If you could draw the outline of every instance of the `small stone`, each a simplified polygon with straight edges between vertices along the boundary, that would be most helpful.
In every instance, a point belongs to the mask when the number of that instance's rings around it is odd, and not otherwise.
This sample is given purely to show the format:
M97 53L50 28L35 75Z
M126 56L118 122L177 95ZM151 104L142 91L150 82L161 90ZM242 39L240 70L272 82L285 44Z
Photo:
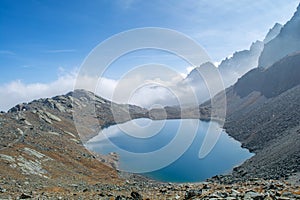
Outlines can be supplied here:
M20 199L27 199L32 198L32 196L28 194L24 193L22 193L19 198Z
M191 199L193 197L198 196L202 194L201 190L189 190L191 191L186 191L185 198L186 199Z
M4 154L0 154L0 159L1 159L5 160L9 162L13 162L16 160L11 156L9 156Z
M227 197L226 200L236 200L236 197Z
M290 192L283 192L282 195L282 197L293 197L293 194Z
M210 189L210 186L207 184L203 185L203 188L201 189Z
M56 108L61 112L65 112L65 108L59 103L54 103L54 107Z
M290 198L288 197L278 197L277 200L290 200Z
M256 192L250 191L245 194L245 199L261 200L265 199L263 198L265 197L261 194Z
M212 194L208 197L211 199L220 199L221 197L216 194Z
M166 188L162 188L161 190L160 188L160 193L164 194L165 192L166 194L167 190Z
M122 196L118 196L114 199L117 200L126 200L126 197Z
M32 124L26 120L24 120L24 123L28 126L32 126Z
M69 186L74 187L78 187L78 185L76 184L72 184Z
M0 193L5 193L6 191L6 189L0 187Z
M48 133L54 135L59 136L60 134L56 132L50 131L48 131Z
M143 199L141 194L137 193L139 192L132 191L131 193L131 197L135 200L142 200Z
M45 111L44 114L45 112L46 116L52 120L59 122L62 120L58 117L50 113Z

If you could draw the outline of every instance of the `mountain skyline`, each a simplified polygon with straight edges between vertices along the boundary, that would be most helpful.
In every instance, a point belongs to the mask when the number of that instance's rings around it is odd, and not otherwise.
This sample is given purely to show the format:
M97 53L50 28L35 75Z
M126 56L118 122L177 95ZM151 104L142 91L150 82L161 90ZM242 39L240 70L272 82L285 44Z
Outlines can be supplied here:
M287 22L281 30L277 37L275 38L265 45L265 47L259 59L259 67L266 68L267 68L273 64L273 63L287 55L291 54L300 50L300 38L299 34L300 30L300 5L298 5L297 10L294 14L292 18Z

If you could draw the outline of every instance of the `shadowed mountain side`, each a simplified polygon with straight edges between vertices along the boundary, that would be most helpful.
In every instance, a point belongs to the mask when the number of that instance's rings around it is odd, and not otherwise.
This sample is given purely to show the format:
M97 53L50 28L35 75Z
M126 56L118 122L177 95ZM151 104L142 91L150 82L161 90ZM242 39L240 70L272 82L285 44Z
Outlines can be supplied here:
M255 91L259 92L264 96L268 98L274 97L291 88L299 84L300 84L300 78L299 80L300 70L299 66L300 62L300 53L295 53L295 54L288 56L272 65L270 68L265 70L261 68L256 68L252 70L243 76L243 78L238 80L238 82L234 85L234 89L241 98L248 96L251 92Z
M299 139L300 125L300 82L298 78L300 73L300 53L295 53L294 55L288 56L279 61L266 70L260 69L254 69L239 79L237 83L226 90L227 104L227 115L224 127L230 135L242 143L243 146L256 153L256 155L243 164L241 167L237 168L233 174L235 178L247 180L246 179L252 177L276 178L289 176L298 171L299 173L300 153ZM201 106L209 107L209 101ZM216 95L215 99L218 99L218 95Z

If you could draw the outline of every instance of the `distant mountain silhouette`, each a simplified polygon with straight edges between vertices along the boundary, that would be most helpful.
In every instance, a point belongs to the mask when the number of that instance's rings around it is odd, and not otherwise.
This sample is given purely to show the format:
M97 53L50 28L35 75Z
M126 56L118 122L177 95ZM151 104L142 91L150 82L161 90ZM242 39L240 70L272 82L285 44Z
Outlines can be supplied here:
M257 42L252 43L249 50L246 50L235 52L231 58L227 58L221 62L219 66L220 74L221 72L224 82L225 86L229 86L235 83L237 80L239 78L247 72L252 69L258 66L258 59L263 49L264 43L260 41L255 41Z
M278 23L276 23L269 31L264 40L263 41L265 44L269 42L275 38L280 32L283 26L284 25L282 25Z
M259 59L259 67L266 68L270 67L272 64L284 57L288 55L297 51L300 51L300 5L299 5L294 15L282 28L279 34L272 40L265 44L264 48Z
M280 32L282 25L277 22L269 31L266 36L263 42L258 40L252 43L249 50L244 50L235 52L230 58L226 58L222 61L218 67L224 82L224 87L228 87L233 84L242 76L250 70L258 66L258 61L265 44L275 38ZM189 73L186 78L192 85L196 87L201 84L205 84L197 69L201 69L197 67ZM209 63L204 63L202 67L208 65L212 66L215 64Z

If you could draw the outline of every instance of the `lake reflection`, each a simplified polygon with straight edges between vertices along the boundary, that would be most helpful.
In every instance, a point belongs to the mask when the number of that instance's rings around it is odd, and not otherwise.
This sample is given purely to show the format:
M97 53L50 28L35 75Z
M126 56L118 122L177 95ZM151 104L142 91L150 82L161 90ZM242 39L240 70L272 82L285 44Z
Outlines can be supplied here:
M232 138L225 132L220 129L216 122L206 122L195 119L171 120L159 120L153 121L149 119L136 119L121 125L115 125L102 130L101 133L90 140L86 145L89 149L102 154L107 154L111 152L117 152L120 156L119 169L131 172L138 172L157 180L169 182L194 182L201 181L218 174L222 174L230 172L232 168L240 164L253 155L246 149L241 148L240 143ZM216 144L207 156L201 159L199 157L199 150L204 140L205 134L215 134L221 132L222 132L218 139ZM209 125L211 128L209 133L207 133ZM149 170L156 169L153 171Z

